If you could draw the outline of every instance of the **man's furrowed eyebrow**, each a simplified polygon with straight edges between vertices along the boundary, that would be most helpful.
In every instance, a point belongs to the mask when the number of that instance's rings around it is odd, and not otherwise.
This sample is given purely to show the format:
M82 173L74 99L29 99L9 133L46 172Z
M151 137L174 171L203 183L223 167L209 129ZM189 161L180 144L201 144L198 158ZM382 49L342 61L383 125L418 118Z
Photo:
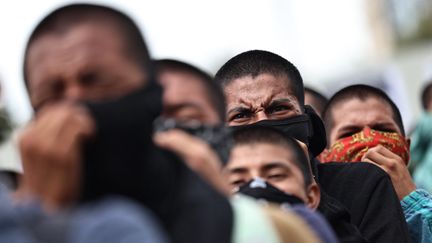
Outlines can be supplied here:
M242 106L238 106L240 107L235 107L227 111L229 112L227 112L228 114L231 113L235 112L239 113L250 112L251 110L252 109Z
M372 125L371 128L375 130L385 130L392 129L399 133L400 131L398 130L400 130L398 126L390 122L380 122Z
M389 122L378 122L370 125L368 125L371 129L378 130L374 128L389 128L389 127L393 128L397 128L393 123ZM359 131L363 129L363 126L362 126L351 124L343 126L339 130L340 132L351 131Z
M292 108L296 106L293 105L293 101L291 99L287 99L283 98L284 99L278 99L272 100L270 104L268 104L267 108L272 108L283 105L288 107L292 107Z
M280 98L282 99L275 99L271 101L270 105L277 105L285 103L289 103L293 102L292 99L284 98Z

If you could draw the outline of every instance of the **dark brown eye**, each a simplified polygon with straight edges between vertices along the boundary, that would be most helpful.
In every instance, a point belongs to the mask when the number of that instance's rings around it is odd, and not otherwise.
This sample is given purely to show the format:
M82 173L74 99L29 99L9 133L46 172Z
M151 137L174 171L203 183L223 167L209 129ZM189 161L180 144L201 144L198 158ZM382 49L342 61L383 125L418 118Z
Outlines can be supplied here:
M268 179L271 180L277 180L284 179L286 176L286 174L272 174L268 176Z
M237 122L242 121L247 120L247 119L252 117L253 114L252 111L248 110L243 110L245 111L239 111L233 115L231 116L230 121L239 121Z
M361 129L357 129L355 130L345 131L338 136L338 139L349 137L361 131Z
M51 94L55 96L62 94L64 92L65 86L64 82L60 81L62 80L57 80L53 82L52 81L51 88Z
M232 117L232 120L241 119L249 117L249 115L244 113L240 113L235 115Z
M98 76L94 73L86 73L82 75L81 74L80 80L81 84L86 85L90 85L98 81Z
M352 132L345 132L347 133L342 133L339 137L339 138L343 138L351 136L355 133Z
M231 184L231 185L239 187L247 183L243 180L235 180L237 181L233 181Z
M267 112L268 113L270 114L278 112L283 111L289 110L289 107L281 105L277 105L279 106L270 107Z
M372 129L383 132L398 132L393 128L389 127L380 125L375 126L371 127Z

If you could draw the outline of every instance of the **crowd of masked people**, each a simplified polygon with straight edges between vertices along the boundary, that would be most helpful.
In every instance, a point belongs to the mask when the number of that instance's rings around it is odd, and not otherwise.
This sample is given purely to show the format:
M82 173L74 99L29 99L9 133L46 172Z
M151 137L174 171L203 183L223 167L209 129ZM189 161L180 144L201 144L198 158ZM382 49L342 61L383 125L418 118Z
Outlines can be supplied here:
M213 77L195 66L173 59L153 60L139 29L128 16L112 8L87 4L72 4L54 10L35 27L26 45L23 67L23 76L34 113L33 119L20 132L18 147L24 172L12 178L16 183L0 183L0 242L57 242L121 243L150 242L208 243L347 242L396 243L401 242L432 242L432 115L426 112L411 135L406 134L399 109L386 93L376 88L361 84L349 86L337 92L328 100L316 91L304 87L301 74L291 62L275 53L262 50L252 50L237 54L225 62ZM432 111L432 84L422 95L425 111Z

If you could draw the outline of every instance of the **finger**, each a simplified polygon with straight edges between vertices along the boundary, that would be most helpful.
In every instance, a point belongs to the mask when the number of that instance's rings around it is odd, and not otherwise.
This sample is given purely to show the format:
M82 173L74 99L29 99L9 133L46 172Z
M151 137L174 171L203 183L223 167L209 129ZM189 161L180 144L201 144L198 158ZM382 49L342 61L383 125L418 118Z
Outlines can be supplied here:
M385 170L389 175L393 176L397 175L401 173L401 171L407 170L407 168L404 164L402 159L400 157L394 158L387 157L378 152L379 151L373 150L375 151L368 151L368 152L365 156L365 158L367 158L378 164L382 167L386 169Z
M38 116L35 120L36 125L38 130L42 133L46 131L50 132L50 136L56 136L59 134L61 134L65 127L70 125L77 126L80 130L82 135L89 135L93 132L95 127L94 122L89 113L84 107L75 104L69 103L60 103L62 104L52 105L45 108Z
M177 153L182 156L188 156L196 153L198 149L204 149L208 147L206 143L200 139L193 136L183 131L176 129L174 129L169 131L156 133L154 137L155 143L159 146Z
M389 158L376 151L376 148L375 150L371 150L367 151L363 157L362 158L362 162L364 159L368 159L372 161L377 164L385 166L385 165L389 165L391 158Z
M75 114L76 114L75 118L77 119L77 123L81 124L80 135L84 136L88 136L92 135L95 131L96 129L96 125L93 118L92 117L86 107L80 106L75 106L74 109Z
M385 147L381 145L378 145L377 148L377 152L381 154L386 157L391 158L395 160L399 161L404 164L403 159L398 155L394 153Z
M386 148L382 147L374 147L366 152L363 156L362 159L367 158L381 165L390 166L392 166L395 162L395 160L400 160L402 159L398 156L391 156L389 157L385 155L382 151Z
M74 105L66 105L63 107L61 107L61 111L58 112L58 114L53 114L53 116L58 116L57 120L58 122L58 126L57 135L61 135L65 130L73 130L77 132L75 134L83 137L91 135L95 129L94 121L93 120L86 109L82 107Z

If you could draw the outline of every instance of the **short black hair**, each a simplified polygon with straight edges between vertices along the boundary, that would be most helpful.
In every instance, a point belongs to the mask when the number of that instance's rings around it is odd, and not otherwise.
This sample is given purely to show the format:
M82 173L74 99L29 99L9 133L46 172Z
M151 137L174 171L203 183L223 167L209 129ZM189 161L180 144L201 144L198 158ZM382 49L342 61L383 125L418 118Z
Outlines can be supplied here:
M276 76L283 76L287 77L289 84L288 84L296 98L297 98L302 108L304 104L304 93L303 80L299 71L293 64L284 58L274 53L262 50L250 50L237 55L226 62L217 72L214 79L225 87L233 81L233 80L247 76L251 76L254 78L261 74L267 73Z
M313 181L312 172L310 166L309 161L305 152L301 147L299 143L294 139L288 136L282 132L272 127L258 126L251 125L236 129L233 132L234 147L240 145L248 145L264 143L281 146L292 152L294 162L303 174L306 189Z
M117 10L104 6L89 4L73 4L64 6L53 11L40 21L31 34L26 46L24 60L24 68L23 70L25 83L28 84L27 75L27 63L28 53L31 46L37 39L45 35L50 34L62 35L66 33L72 28L83 23L88 23L99 22L104 23L108 21L110 28L115 28L119 33L119 37L123 39L125 44L124 45L125 53L139 65L151 76L151 61L149 52L143 37L138 27L132 19L125 14Z
M385 92L380 89L368 85L360 84L356 84L344 88L339 91L331 97L324 110L323 114L323 118L326 129L327 134L329 134L333 126L332 108L338 104L345 101L355 99L360 99L362 102L369 98L376 98L381 100L387 103L390 107L392 111L392 116L395 122L401 131L402 135L405 136L405 132L403 123L400 111L396 105ZM329 142L327 146L330 146Z
M308 93L312 96L315 101L315 104L310 104L308 105L312 105L318 109L316 112L320 114L322 117L325 106L328 102L328 98L327 98L322 94L316 90L309 87L304 87L305 94Z
M432 100L432 80L431 80L423 87L421 95L422 106L424 110L428 110L429 107L428 107Z
M159 60L155 60L154 63L155 70L157 73L168 72L183 72L188 73L194 75L199 78L203 86L206 91L206 97L208 97L210 104L216 111L221 121L225 121L226 112L226 106L225 97L220 83L215 82L214 78L209 74L199 68L185 62L177 60L171 59L161 59Z

